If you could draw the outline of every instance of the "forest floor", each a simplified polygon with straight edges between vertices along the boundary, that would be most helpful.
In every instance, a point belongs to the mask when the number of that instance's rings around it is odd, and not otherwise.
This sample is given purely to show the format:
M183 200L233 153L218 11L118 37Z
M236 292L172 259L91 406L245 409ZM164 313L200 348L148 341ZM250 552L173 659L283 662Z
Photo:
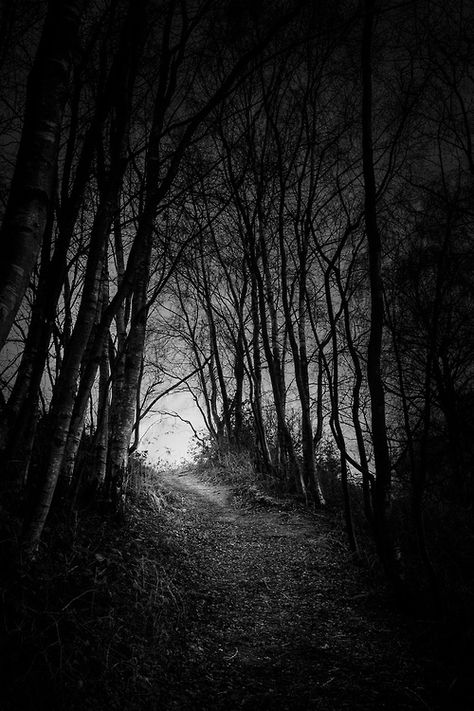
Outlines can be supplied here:
M324 513L312 513L302 507L263 497L261 505L236 508L229 488L202 482L193 471L166 475L167 486L180 492L189 543L188 551L201 571L192 588L196 608L187 631L187 646L165 706L170 709L324 710L330 711L434 709L462 707L464 701L449 696L444 668L437 668L440 663L416 654L426 643L427 626L398 614L391 600L355 562L332 518Z
M292 711L473 710L474 700L448 650L443 657L438 623L409 618L398 612L389 594L366 567L355 562L333 517L326 513L311 512L294 502L265 497L247 503L235 498L228 486L202 481L193 469L161 473L160 490L137 505L125 528L117 527L113 535L97 526L94 535L77 532L72 549L69 544L54 551L54 563L43 560L30 575L36 579L34 592L22 581L15 626L11 622L4 649L7 653L1 710L36 709L183 711ZM55 573L58 559L63 571Z

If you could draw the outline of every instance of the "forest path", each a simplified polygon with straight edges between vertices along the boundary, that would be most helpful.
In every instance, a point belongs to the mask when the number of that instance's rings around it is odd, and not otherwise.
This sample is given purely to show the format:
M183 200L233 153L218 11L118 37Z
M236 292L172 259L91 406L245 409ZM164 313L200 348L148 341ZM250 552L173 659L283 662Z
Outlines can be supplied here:
M365 571L356 565L327 514L312 514L299 507L237 508L227 486L201 482L193 470L165 473L163 484L177 495L177 517L185 533L192 570L196 571L195 579L187 581L192 611L185 623L181 658L176 662L173 682L162 702L163 708L199 711L246 709L280 711L407 710L436 708L425 687L422 668L413 655L409 626L372 587Z

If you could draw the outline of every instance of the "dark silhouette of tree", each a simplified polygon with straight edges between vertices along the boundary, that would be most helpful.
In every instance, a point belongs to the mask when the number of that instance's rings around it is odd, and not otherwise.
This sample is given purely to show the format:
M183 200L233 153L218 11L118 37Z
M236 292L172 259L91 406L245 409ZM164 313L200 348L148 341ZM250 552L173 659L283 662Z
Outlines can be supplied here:
M22 134L7 204L0 233L0 350L4 346L25 293L39 253L52 204L62 117L68 93L71 60L82 14L86 5L85 0L62 2L51 0L48 4L47 13L34 64L29 75Z

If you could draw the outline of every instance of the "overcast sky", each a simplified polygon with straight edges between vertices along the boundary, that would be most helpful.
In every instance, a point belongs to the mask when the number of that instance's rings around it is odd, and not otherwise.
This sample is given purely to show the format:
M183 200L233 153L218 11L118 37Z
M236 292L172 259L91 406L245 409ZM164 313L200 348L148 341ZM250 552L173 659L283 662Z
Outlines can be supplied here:
M146 417L141 426L140 451L147 451L151 461L163 460L172 464L192 457L190 450L193 443L193 431L191 427L177 417L173 417L164 413L178 412L181 418L190 420L195 428L201 432L205 429L203 425L202 418L191 396L187 393L172 393L159 401L159 411Z

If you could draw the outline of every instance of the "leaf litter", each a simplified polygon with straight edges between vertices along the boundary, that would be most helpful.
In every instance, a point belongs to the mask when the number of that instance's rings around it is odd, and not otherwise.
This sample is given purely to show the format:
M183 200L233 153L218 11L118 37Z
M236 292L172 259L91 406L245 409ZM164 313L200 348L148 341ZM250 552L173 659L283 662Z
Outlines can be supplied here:
M181 492L182 514L174 511L186 539L187 555L192 559L194 576L189 585L185 654L164 699L166 709L278 709L292 711L318 709L326 711L390 709L394 711L443 708L443 678L433 676L433 671L415 657L412 642L418 626L398 613L388 593L366 570L356 565L330 516L296 507L279 510L277 501L266 502L261 506L233 507L231 491L202 481L191 470L187 477L167 475L169 489Z
M358 711L473 710L472 700L452 694L457 671L434 653L429 643L436 637L436 624L409 618L398 612L382 581L366 566L356 563L332 515L266 496L236 498L228 486L201 481L194 470L162 473L152 495L136 496L125 523L104 522L99 515L90 514L76 527L64 524L64 534L50 539L35 566L1 588L4 609L0 645L2 680L1 711L47 708L51 711L229 711L244 709L251 711Z

